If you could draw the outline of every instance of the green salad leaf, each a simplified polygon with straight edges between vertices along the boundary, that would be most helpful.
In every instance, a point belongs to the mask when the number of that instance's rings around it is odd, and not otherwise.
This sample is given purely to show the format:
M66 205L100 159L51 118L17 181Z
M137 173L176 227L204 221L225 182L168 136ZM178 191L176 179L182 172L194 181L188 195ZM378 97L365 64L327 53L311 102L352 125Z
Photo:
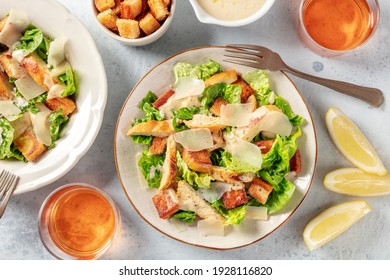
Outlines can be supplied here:
M266 105L270 103L269 100L272 95L274 95L273 91L270 90L269 78L265 71L259 70L256 70L242 74L242 78L254 89L254 93L259 106Z
M15 158L18 160L26 162L25 158L22 154L13 144L14 130L8 120L2 117L0 119L0 159L6 159Z
M50 124L50 130L52 141L52 147L54 144L54 142L60 138L60 134L65 124L68 122L69 118L63 114L62 110L59 110L59 111L52 113L49 118Z
M234 172L242 173L246 173L251 172L255 173L260 170L258 169L260 168L255 167L248 163L239 161L228 152L222 149L218 149L211 152L210 156L211 162L212 160L213 165L226 167L228 169Z
M216 73L222 71L220 64L210 59L208 62L201 64L197 64L195 65L187 63L180 62L175 64L173 68L173 72L175 77L175 81L182 77L190 77L188 76L198 79L205 80L207 79Z
M172 110L173 115L172 124L175 130L176 131L180 131L188 129L188 127L181 121L184 120L190 120L192 119L194 114L196 114L200 112L200 108L195 106L191 106L193 107L187 107L181 108L177 110Z
M185 223L191 223L195 221L196 217L196 215L194 211L186 211L180 210L171 216L174 218L176 218L181 220Z
M226 219L225 222L226 225L238 225L244 220L246 212L246 205L242 205L237 207L233 209L227 209L225 208L221 199L218 199L210 205L214 208Z
M265 205L268 209L269 213L270 214L274 213L282 209L290 200L295 190L295 185L285 178L283 178L281 182L279 184L279 190L276 190L272 191Z
M76 93L78 85L78 78L77 74L73 71L71 67L69 67L71 66L67 67L65 73L59 76L59 80L64 84L65 84L66 88L64 92L61 94L63 98L64 97L72 95L75 93Z
M197 189L202 188L210 188L210 185L212 178L211 176L205 173L203 173L192 171L184 161L181 156L179 151L177 151L176 156L176 163L181 177L189 184L193 187Z
M165 157L165 154L159 155L154 155L150 154L148 149L145 149L142 153L140 158L138 162L138 165L141 169L141 171L149 186L149 187L154 188L159 188L161 179L162 177L162 172L159 170L163 165Z

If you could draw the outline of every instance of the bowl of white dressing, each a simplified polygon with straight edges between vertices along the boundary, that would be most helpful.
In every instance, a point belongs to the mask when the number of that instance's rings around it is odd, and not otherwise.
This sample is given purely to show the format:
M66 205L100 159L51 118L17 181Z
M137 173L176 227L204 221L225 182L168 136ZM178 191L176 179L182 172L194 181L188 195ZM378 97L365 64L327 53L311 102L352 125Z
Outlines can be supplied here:
M203 23L220 25L221 26L236 27L249 24L261 18L271 8L275 1L276 0L189 0L199 21Z

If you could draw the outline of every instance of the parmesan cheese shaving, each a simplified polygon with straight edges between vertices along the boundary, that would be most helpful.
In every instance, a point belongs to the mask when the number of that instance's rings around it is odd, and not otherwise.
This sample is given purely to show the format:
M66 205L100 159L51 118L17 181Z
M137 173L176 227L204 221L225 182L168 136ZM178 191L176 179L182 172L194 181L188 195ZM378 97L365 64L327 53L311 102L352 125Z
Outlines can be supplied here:
M6 101L0 101L0 114L2 115L10 121L14 120L17 117L14 117L21 113L21 111L18 107L14 105L13 101L9 100L4 100Z
M191 129L182 131L175 134L174 137L175 141L180 144L186 149L190 151L198 151L202 150L207 149L213 146L213 140L212 135L209 129L200 128L198 129Z
M292 126L287 116L281 112L277 111L269 111L260 121L258 125L260 131L264 131L273 133L278 134L281 136L288 136L290 135L292 130Z
M253 105L251 104L228 104L221 107L221 123L222 123L229 126L242 127L249 125L252 117L252 111Z
M15 120L16 121L11 122L12 128L13 126L14 132L13 138L14 140L16 139L21 135L23 134L25 130L31 126L31 122L30 115L27 111L26 113L24 113L22 117Z
M176 86L174 95L172 96L174 100L182 99L183 98L193 96L200 96L203 92L205 88L205 85L203 80L196 79L191 77L183 77L178 79Z
M209 189L199 189L198 192L202 197L204 199L210 203L212 203L221 198L224 193L232 190L233 189L238 189L236 188L238 187L233 184L224 182L212 182ZM242 186L239 187L242 188Z
M65 59L65 51L64 53L66 39L62 36L58 37L50 43L50 46L48 52L48 65L55 67L56 67L62 63Z
M62 97L62 93L66 90L66 87L64 85L58 84L54 84L50 89L48 93L48 95L47 99L51 99L59 97L60 98Z
M207 220L202 220L198 221L198 231L201 235L206 236L224 236L224 225L222 220L210 219L205 219Z
M7 45L9 47L13 46L21 37L23 32L27 27L30 22L28 16L24 13L20 11L13 9L10 10L9 16L5 25L3 29L0 33L0 43Z
M247 206L246 209L246 218L248 219L261 220L265 221L268 220L268 209L267 207L263 207Z
M243 162L248 163L257 168L261 168L262 162L262 157L260 148L254 144L243 140L235 136L229 138L225 138L227 142L225 149L227 151L235 158L239 161Z
M23 96L28 100L30 100L46 92L46 90L35 82L31 76L27 75L23 77L22 77L15 81L15 84L18 89Z
M47 146L51 146L52 140L50 132L50 123L49 118L51 114L51 111L41 111L36 114L30 113L30 116L33 129L35 135L38 141L43 144Z

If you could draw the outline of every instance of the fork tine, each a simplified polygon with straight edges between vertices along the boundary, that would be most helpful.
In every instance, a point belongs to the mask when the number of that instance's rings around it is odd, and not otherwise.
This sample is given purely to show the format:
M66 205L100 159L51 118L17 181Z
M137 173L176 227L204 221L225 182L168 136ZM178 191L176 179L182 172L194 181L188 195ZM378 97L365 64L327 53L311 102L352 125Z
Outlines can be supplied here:
M253 61L257 61L257 62L262 58L256 55L244 53L233 53L231 54L224 54L225 57L236 58L246 60Z
M259 66L259 64L255 62L244 61L237 59L226 59L222 61L232 63L240 65L247 66L259 69L262 69Z
M257 51L259 50L257 45L245 44L229 44L226 46L240 49L247 49Z
M3 215L6 207L10 199L10 198L14 191L16 187L19 177L11 173L4 170L3 170L0 176L1 176L1 183L3 186L3 188L0 194L0 219ZM4 200L3 198L4 195Z
M247 54L250 55L261 57L260 53L258 52L250 51L238 48L228 48L230 49L225 49L226 52L231 53Z

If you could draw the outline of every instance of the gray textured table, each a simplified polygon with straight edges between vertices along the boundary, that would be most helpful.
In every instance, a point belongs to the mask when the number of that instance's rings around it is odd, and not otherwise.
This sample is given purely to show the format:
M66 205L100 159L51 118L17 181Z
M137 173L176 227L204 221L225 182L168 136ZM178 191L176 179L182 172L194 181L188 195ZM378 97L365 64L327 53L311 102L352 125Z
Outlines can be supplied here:
M325 125L325 114L329 107L336 106L343 110L365 133L381 157L386 167L390 169L390 109L389 105L390 95L390 1L381 1L381 21L377 32L370 42L361 49L344 56L333 58L323 58L309 51L299 40L296 32L295 23L298 1L278 0L265 17L250 25L239 28L230 28L201 24L197 19L188 1L178 0L176 14L170 30L159 40L151 45L143 47L129 47L113 41L103 34L92 17L89 1L59 0L84 23L94 37L105 64L108 81L108 101L102 126L97 138L90 150L69 173L56 182L38 190L13 197L4 216L0 221L0 259L54 259L41 244L37 228L37 217L40 206L48 194L61 185L72 182L85 182L101 187L115 199L120 208L123 224L120 236L103 259L390 259L390 207L389 196L365 199L371 204L373 211L343 235L310 254L303 243L302 232L307 222L322 210L333 204L354 199L327 191L323 186L323 178L328 171L350 165L336 150L328 135ZM375 109L358 100L340 94L323 87L292 77L311 110L317 130L319 157L315 179L308 195L293 217L273 234L256 244L239 249L224 251L211 250L190 246L171 239L152 228L136 213L127 199L118 180L114 160L113 144L115 124L121 107L131 89L147 70L165 58L181 50L197 46L210 45L223 45L229 43L249 43L265 45L280 53L288 64L310 74L381 88L387 101L381 108Z

